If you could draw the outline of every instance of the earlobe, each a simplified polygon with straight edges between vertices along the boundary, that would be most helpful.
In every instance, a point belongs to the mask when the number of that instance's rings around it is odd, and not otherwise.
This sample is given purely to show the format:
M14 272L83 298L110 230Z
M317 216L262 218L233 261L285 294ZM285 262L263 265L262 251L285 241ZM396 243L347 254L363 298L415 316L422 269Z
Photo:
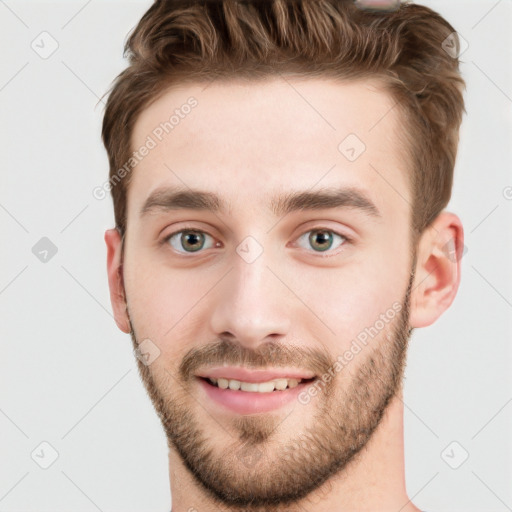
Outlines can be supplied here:
M118 230L114 228L106 231L104 237L107 248L107 271L111 302L116 323L120 330L126 333L131 333L131 327L126 307L126 300L123 280L122 263L122 239Z
M415 328L428 326L435 322L452 303L456 295L460 283L461 271L461 260L463 253L464 242L463 227L459 218L454 214L442 211L422 235L418 244L417 255L416 273L411 298L410 325Z

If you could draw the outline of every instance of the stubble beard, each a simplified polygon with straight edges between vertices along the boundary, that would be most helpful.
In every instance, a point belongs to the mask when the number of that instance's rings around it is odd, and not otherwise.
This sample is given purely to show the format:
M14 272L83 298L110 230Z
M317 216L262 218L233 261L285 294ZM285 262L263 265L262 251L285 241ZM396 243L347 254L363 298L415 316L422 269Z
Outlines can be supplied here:
M408 287L402 302L402 308L392 323L354 358L355 370L343 389L335 388L336 378L324 386L317 396L307 405L297 402L292 412L285 418L277 414L241 416L230 418L229 422L213 419L191 394L190 387L193 381L191 370L213 355L219 357L222 353L230 363L247 361L264 363L275 360L277 354L283 354L282 362L294 354L285 355L286 347L274 345L272 354L264 347L262 353L256 355L226 340L220 340L212 351L206 353L204 348L199 348L173 372L159 369L157 373L138 359L139 373L162 424L170 448L175 450L206 495L216 504L231 507L232 510L252 512L276 512L307 497L334 476L341 473L369 441L379 424L390 402L401 388L408 343L412 330L409 326L410 297L414 275L411 271ZM289 430L295 408L310 407L312 422L295 426L296 435L292 438L282 439L279 427L284 424ZM322 352L314 351L316 366L333 366L335 359ZM218 434L231 436L224 446L210 440ZM135 350L139 344L132 324L131 338ZM308 356L304 351L302 361Z

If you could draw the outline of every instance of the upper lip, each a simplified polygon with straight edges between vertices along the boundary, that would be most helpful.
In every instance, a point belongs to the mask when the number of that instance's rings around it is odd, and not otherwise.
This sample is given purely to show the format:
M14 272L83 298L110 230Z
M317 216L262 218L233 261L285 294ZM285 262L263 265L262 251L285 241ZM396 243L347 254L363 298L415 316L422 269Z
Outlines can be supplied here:
M289 368L290 369L282 368L259 370L241 367L225 366L219 366L206 369L197 373L196 376L206 378L220 378L233 379L245 382L260 383L282 378L292 379L293 378L298 380L303 379L310 379L316 376L313 373L305 370Z

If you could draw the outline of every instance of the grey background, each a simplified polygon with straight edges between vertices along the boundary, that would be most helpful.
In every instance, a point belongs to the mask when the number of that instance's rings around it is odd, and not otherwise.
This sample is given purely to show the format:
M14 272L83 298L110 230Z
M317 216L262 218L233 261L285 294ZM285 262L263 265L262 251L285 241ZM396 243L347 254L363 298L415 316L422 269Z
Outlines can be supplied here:
M118 330L112 317L107 284L104 230L113 226L111 199L95 200L91 190L107 181L107 158L100 139L103 104L97 102L125 65L121 55L124 38L152 2L146 1L17 2L0 0L0 119L3 186L0 192L0 219L3 236L0 278L1 337L0 382L0 511L169 511L170 502L166 443L160 423L139 379L129 337ZM422 2L443 14L470 45L462 55L462 70L467 83L467 115L463 122L453 197L448 209L461 216L465 229L467 251L462 260L462 285L452 306L435 325L416 331L411 341L405 384L405 456L408 494L417 506L430 512L512 511L512 390L511 365L512 315L512 176L511 165L512 105L512 6L510 1L438 1ZM44 59L30 45L50 50L53 38L59 49ZM39 466L51 463L53 449L59 456L46 470ZM467 451L469 457L457 470L449 466L459 464ZM44 236L58 249L52 253Z

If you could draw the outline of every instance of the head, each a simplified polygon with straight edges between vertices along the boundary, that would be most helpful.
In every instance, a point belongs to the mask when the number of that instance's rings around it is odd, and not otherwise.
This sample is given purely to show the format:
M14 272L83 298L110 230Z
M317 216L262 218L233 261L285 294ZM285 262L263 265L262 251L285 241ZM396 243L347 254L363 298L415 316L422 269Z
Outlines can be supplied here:
M452 26L428 8L407 3L388 13L360 10L352 1L240 1L154 2L125 43L131 65L117 77L108 99L102 134L109 159L116 228L107 232L109 286L116 322L132 339L135 351L150 353L138 359L140 373L165 429L170 449L176 452L204 491L226 505L265 506L289 503L305 497L352 462L364 450L392 400L400 393L408 341L413 328L430 325L449 307L458 289L463 233L459 218L443 210L449 202L463 106L458 60L443 49L447 37L458 43ZM204 376L213 368L227 365L252 369L284 369L304 374L294 399L273 410L247 409L242 413L213 405Z

